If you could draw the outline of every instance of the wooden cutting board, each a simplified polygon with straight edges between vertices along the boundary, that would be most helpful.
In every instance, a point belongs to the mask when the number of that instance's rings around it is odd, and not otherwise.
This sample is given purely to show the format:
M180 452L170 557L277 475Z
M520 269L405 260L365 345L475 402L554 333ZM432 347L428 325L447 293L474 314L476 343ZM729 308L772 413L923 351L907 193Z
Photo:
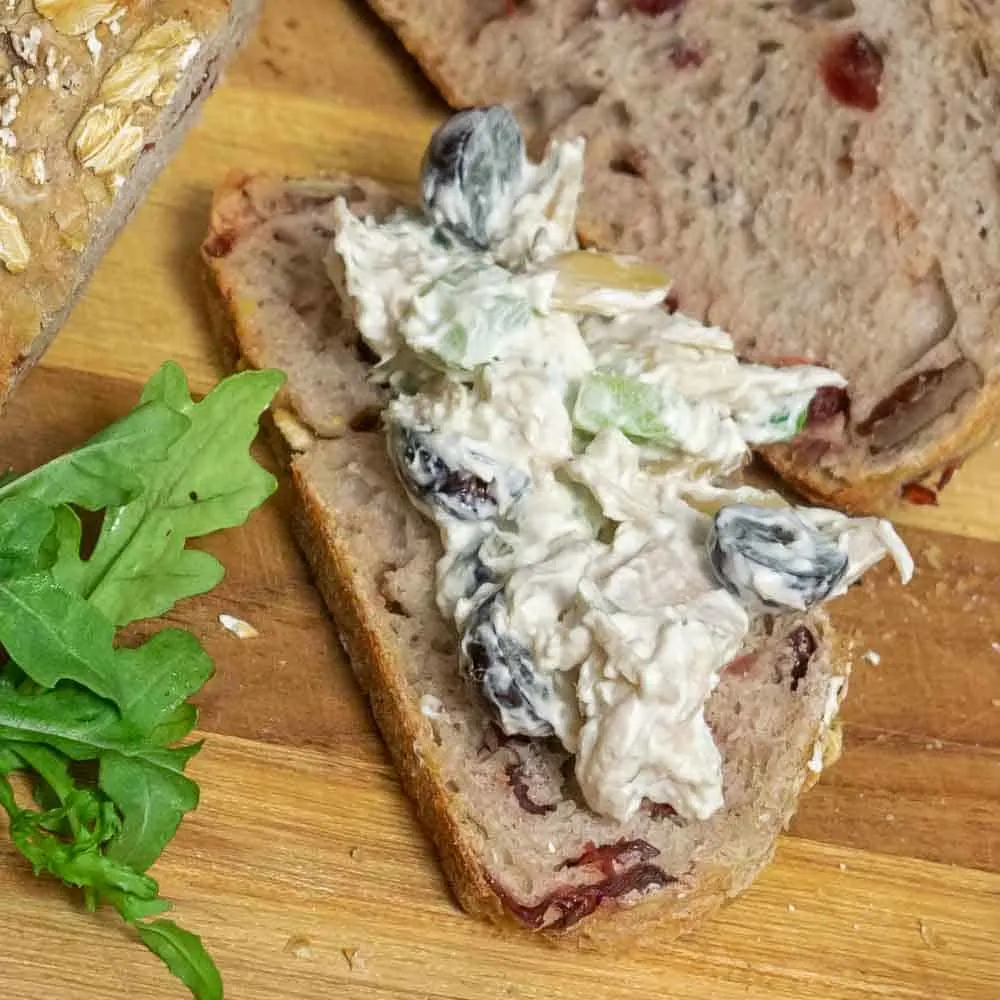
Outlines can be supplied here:
M181 922L202 934L221 967L231 1000L278 1000L322 996L470 1000L601 997L954 1000L1000 998L1000 519L1000 447L994 443L966 465L935 508L903 509L898 518L919 565L916 581L904 590L881 570L834 607L839 626L856 639L858 660L846 709L846 754L809 795L774 864L755 887L698 935L668 948L642 940L634 953L603 956L560 951L536 940L509 940L459 913L395 777L323 607L286 529L284 492L241 529L207 542L228 568L227 580L211 596L182 603L169 618L197 632L219 668L200 701L207 746L192 768L203 799L155 871ZM269 0L260 32L208 105L205 118L108 258L42 367L29 376L0 425L0 460L25 469L78 443L135 403L141 382L167 357L183 363L196 389L207 390L222 373L203 309L197 252L212 188L230 167L297 173L349 170L412 185L424 141L444 109L387 33L358 5L341 0ZM18 1000L181 998L185 993L110 915L87 916L61 887L35 879L5 844L0 847L0 995ZM237 614L260 630L257 639L239 640L219 626L219 613ZM871 649L882 657L876 666L859 655Z

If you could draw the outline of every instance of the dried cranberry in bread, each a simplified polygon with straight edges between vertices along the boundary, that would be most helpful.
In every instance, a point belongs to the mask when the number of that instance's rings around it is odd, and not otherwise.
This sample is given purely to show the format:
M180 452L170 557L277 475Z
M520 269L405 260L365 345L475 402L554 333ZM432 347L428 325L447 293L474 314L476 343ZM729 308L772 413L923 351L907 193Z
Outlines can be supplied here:
M513 927L600 942L655 927L665 939L689 929L750 883L772 856L777 836L794 812L799 795L840 748L833 718L846 685L846 670L823 612L763 619L707 704L707 717L723 756L726 808L705 822L680 823L667 805L649 803L624 825L595 814L583 805L566 753L547 742L500 735L482 700L459 675L455 631L438 613L432 580L441 549L438 531L407 499L391 467L379 421L380 392L365 380L370 361L322 265L333 230L333 200L343 195L356 213L384 214L396 203L383 189L368 181L295 181L235 175L216 195L210 232L203 246L218 326L236 364L284 369L289 379L274 409L276 447L288 465L297 500L295 527L384 737L461 903L470 912Z
M1000 410L1000 25L995 5L971 0L779 0L767 3L687 0L440 0L429 4L371 0L454 106L508 102L536 137L584 135L588 140L588 168L581 214L583 234L598 245L648 255L672 273L681 309L727 329L747 357L772 362L791 354L838 369L850 380L848 395L816 415L809 434L764 452L771 463L808 497L854 511L882 511L899 497L933 496L946 472L986 437Z
M59 329L91 273L179 143L233 50L247 33L259 8L259 0L150 0L6 0L0 4L0 408L22 374L37 361Z

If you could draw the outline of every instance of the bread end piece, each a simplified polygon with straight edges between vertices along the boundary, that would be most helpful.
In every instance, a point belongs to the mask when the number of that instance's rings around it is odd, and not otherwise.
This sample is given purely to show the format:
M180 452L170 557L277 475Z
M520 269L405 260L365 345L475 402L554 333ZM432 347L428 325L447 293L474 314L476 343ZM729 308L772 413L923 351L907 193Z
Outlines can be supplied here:
M0 266L0 412L22 377L38 362L64 324L102 258L131 217L164 166L177 151L230 57L248 36L258 17L261 0L212 0L195 9L173 0L163 0L126 14L105 41L100 65L95 69L88 53L78 92L62 98L53 108L34 100L44 118L34 122L26 113L14 121L13 128L46 133L44 144L26 134L10 162L23 171L29 145L50 176L38 192L50 192L41 198L29 197L14 209L31 255L26 267L15 274ZM166 104L161 107L148 100L130 105L131 120L142 125L142 147L119 179L87 170L74 152L73 139L80 120L102 100L100 87L120 60L131 53L133 44L168 22L189 25L200 47L180 74ZM83 40L61 35L42 20L43 37L59 54L60 47L84 46ZM0 168L0 190L5 176Z

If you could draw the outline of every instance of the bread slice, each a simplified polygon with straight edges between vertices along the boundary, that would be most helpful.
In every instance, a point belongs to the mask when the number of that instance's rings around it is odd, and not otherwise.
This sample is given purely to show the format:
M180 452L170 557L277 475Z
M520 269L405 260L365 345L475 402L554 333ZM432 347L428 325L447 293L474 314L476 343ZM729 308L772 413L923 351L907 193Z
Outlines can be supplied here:
M839 731L832 721L846 685L847 667L822 613L765 620L725 674L706 711L723 756L726 809L707 821L682 823L664 807L646 808L624 825L596 815L583 805L565 752L544 741L504 737L458 672L456 635L437 612L433 571L442 551L436 529L413 508L394 477L379 421L380 393L365 380L369 360L323 268L337 196L346 198L356 213L382 215L397 203L386 191L368 180L294 181L242 175L231 177L216 195L210 232L203 246L217 323L235 365L283 368L289 379L273 411L276 447L288 466L297 497L295 529L407 790L436 845L455 894L466 910L505 925L601 943L653 927L666 939L687 930L749 884L773 854L776 838L795 810L798 795L839 752Z
M848 395L828 394L816 409L811 434L763 453L787 480L812 498L856 512L885 510L902 497L932 503L958 463L989 434L1000 409L1000 25L994 5L968 0L783 0L755 3L701 0L444 0L418 5L401 0L370 0L454 106L508 102L537 141L582 135L588 139L587 174L580 217L583 234L599 246L644 254L668 268L682 309L727 329L747 357L773 362L792 356L832 366L849 378Z
M0 409L21 376L39 359L64 322L90 275L194 120L200 104L211 91L225 63L254 21L260 0L154 0L140 4L95 0L66 3L14 0L0 6Z

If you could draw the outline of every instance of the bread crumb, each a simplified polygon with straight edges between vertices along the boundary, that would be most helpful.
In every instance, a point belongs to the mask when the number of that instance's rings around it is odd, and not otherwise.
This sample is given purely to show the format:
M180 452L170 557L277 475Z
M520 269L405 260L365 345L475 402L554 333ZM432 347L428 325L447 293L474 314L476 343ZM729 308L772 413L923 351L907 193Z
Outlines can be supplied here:
M280 407L272 409L272 417L276 426L292 450L300 453L308 451L316 441L310 429L304 424L289 410Z
M991 700L991 706L994 708L1000 708L1000 699L995 698Z
M1000 642L995 641L991 643L991 648L994 653L1000 653Z
M796 908L794 904L790 903L789 903L787 908L790 913L792 913L796 912Z
M926 920L920 918L917 922L919 932L921 939L926 946L930 948L936 948L941 946L942 942L940 938Z
M356 846L350 849L349 853L351 860L359 860L362 855L362 847Z
M312 958L314 954L312 947L312 943L309 938L303 935L294 935L289 937L283 948L284 953L291 955L296 958Z
M895 816L893 813L889 813L885 815L885 820L888 822L894 822L895 820Z
M839 866L840 871L845 872L847 871L847 867L846 863L842 862L840 862L838 868Z
M930 750L939 750L943 748L943 742L939 739L933 739L925 744L925 749Z
M226 614L219 614L219 623L226 629L240 639L249 639L257 637L259 633L257 629L247 622L237 617Z
M852 923L852 925L853 931L858 931L860 928L860 924L856 922Z
M343 948L342 952L348 964L351 971L355 971L362 972L366 970L366 961L358 948Z
M871 665L876 667L881 661L881 656L877 651L870 649L863 654L863 659Z

